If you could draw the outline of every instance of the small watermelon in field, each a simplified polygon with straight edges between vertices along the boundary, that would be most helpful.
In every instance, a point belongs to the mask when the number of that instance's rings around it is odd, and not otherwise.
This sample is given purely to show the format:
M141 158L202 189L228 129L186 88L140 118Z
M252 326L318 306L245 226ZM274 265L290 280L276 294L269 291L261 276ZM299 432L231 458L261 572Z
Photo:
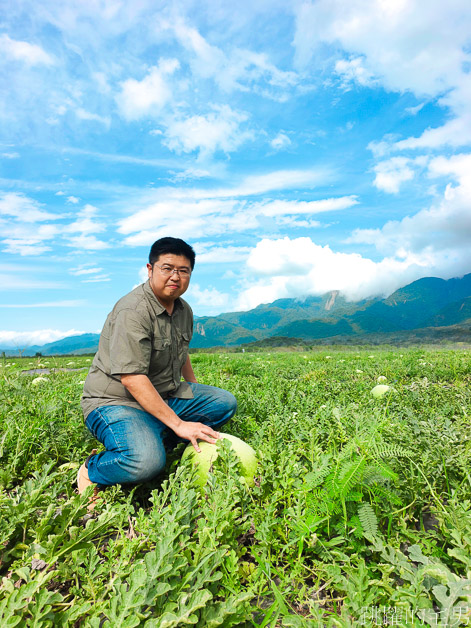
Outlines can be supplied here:
M182 456L182 460L189 458L197 468L197 481L202 486L206 483L207 477L211 466L218 456L217 444L212 444L201 440L197 442L202 452L197 452L191 443L186 448ZM241 439L229 434L220 433L220 437L230 441L232 449L239 459L242 476L247 486L253 486L258 461L255 450Z
M390 386L382 384L378 385L377 385L371 390L371 394L376 398L379 398L385 395L385 394L391 390Z

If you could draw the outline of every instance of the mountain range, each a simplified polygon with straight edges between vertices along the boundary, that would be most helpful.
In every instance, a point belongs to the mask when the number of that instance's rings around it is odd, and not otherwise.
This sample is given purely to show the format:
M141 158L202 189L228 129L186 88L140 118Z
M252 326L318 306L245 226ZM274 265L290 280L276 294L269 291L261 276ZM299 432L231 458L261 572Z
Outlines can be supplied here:
M445 280L431 277L420 279L396 291L387 298L373 298L355 302L349 301L338 291L332 291L321 296L311 296L279 299L269 304L263 304L249 311L224 313L217 316L195 317L194 335L190 346L195 349L238 346L253 343L259 345L294 344L298 341L305 343L388 343L454 341L471 342L471 273L459 278ZM19 348L23 355L52 355L94 353L98 346L99 334L81 334L44 345ZM18 355L19 350L3 349L0 345L0 351L4 350L6 355Z

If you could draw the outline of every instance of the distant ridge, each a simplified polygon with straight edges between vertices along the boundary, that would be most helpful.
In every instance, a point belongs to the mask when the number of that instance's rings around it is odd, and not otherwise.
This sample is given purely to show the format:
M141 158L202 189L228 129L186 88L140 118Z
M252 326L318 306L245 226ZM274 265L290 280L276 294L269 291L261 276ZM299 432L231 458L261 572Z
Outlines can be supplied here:
M225 313L215 317L201 317L197 319L191 347L233 346L262 341L271 337L285 337L315 342L336 338L349 339L353 342L355 338L373 334L396 334L400 332L401 338L413 331L458 325L464 326L460 336L467 336L471 314L471 273L461 278L446 280L431 277L420 279L396 291L385 299L375 298L350 303L339 291L333 291L320 296L308 296L303 299L279 299L270 304L263 304L247 312ZM437 337L436 333L422 331L416 338L418 342L426 342L428 337Z
M252 344L272 346L290 341L312 343L369 343L446 342L471 342L471 272L462 277L446 280L432 277L420 279L396 291L385 299L373 298L350 303L339 291L332 291L321 296L308 296L296 299L284 298L269 304L262 304L249 311L224 313L217 316L195 317L194 334L190 348L233 347ZM8 356L21 354L27 356L36 354L51 355L94 353L98 349L99 334L80 334L40 346L20 347L16 350L0 348Z

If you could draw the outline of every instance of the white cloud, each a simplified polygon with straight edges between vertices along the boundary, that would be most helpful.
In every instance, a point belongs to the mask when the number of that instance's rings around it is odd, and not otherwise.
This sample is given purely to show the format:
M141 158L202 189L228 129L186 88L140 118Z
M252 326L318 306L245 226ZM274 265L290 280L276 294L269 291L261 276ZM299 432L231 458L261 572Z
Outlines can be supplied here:
M281 132L270 141L270 145L275 151L281 150L287 148L291 145L291 140L285 133Z
M246 200L211 198L198 200L171 198L151 205L122 220L119 224L118 231L128 236L124 242L129 246L149 245L158 238L172 233L181 238L203 238L230 233L239 233L261 229L260 217L269 217L282 224L287 224L286 216L309 215L347 209L359 203L355 196L350 196L312 201L287 201L277 200L254 203ZM270 177L270 179L249 181L237 188L237 192L257 190L270 184L281 184ZM305 222L299 225L292 219L293 225L297 227L318 226L318 223ZM194 198L198 196L190 191L188 195Z
M2 153L2 158L7 159L18 159L20 156L21 155L17 152L5 152L7 153Z
M411 138L397 145L397 148L437 147L442 145L463 146L471 140L469 112L471 77L466 68L471 61L469 34L471 30L471 15L467 0L457 0L445 8L440 0L428 1L426 11L421 0L352 0L346 4L343 0L318 0L299 3L296 10L296 31L294 42L298 66L305 68L323 45L338 46L351 55L350 62L337 62L336 68L353 80L367 83L373 75L388 90L400 92L409 91L418 97L440 98L439 103L453 112L454 118L440 128L426 130L420 138Z
M67 199L67 202L73 204L78 204L80 200L78 197L73 196L69 196Z
M23 222L38 222L48 220L57 220L59 217L54 214L41 210L42 205L38 202L20 193L9 192L3 195L0 199L0 215L5 215L14 217Z
M89 250L102 250L110 247L110 245L106 242L98 240L95 236L82 234L81 235L70 237L67 242L66 241L67 246L73 247L78 249Z
M90 267L90 265L86 264L77 267L69 270L70 274L75 275L73 276L90 275L100 273L103 269L100 267Z
M361 57L353 57L348 60L343 59L336 62L335 67L335 72L340 76L343 88L347 90L351 89L351 84L355 83L363 87L371 87L377 84L372 74L368 69L364 67L364 59Z
M0 231L4 239L1 241L4 248L2 250L7 253L24 256L29 255L40 255L45 252L50 250L50 246L45 242L53 239L59 232L59 227L54 225L46 224L37 225L30 223L23 223L19 221L8 221L0 220Z
M471 17L466 0L459 0L443 10L443 3L438 0L428 2L426 12L419 0L398 0L394 1L376 0L352 0L347 4L342 0L318 0L299 4L297 11L295 43L298 63L306 66L322 43L339 44L348 52L364 55L364 64L368 71L380 78L385 88L397 91L411 90L418 95L423 94L438 95L455 86L463 77L462 64L468 59L465 49L469 41Z
M67 233L73 233L80 232L82 235L103 232L106 228L105 224L92 220L99 210L90 204L86 204L77 220L63 228Z
M30 66L39 65L54 65L54 58L40 47L40 46L23 41L13 40L5 33L0 36L0 52L8 58L21 61Z
M278 170L263 174L251 175L247 176L239 185L231 188L219 189L204 192L205 195L222 198L223 197L235 197L259 195L272 191L283 190L295 190L301 188L313 188L321 183L325 183L331 174L325 169L318 168L319 169L291 170Z
M213 79L223 91L230 92L235 90L246 91L252 90L266 97L282 101L286 99L286 90L297 85L299 78L295 72L279 70L275 65L270 62L266 54L237 48L226 53L216 46L208 43L196 29L188 26L180 19L175 22L171 27L180 43L191 55L189 61L193 74L197 77L207 79Z
M120 113L126 120L131 121L137 120L146 117L153 117L159 114L163 108L172 98L172 89L168 79L179 67L179 62L175 59L161 59L158 66L150 69L145 78L140 81L131 78L121 83L121 92L117 95L116 100Z
M431 270L436 272L438 276L456 276L455 268L430 266L430 260L423 256L387 257L377 262L357 254L335 252L330 247L317 245L309 238L305 237L293 239L287 237L279 240L264 239L258 243L248 258L246 278L251 287L241 292L235 305L236 309L251 309L261 303L269 303L279 298L304 296L308 294L320 295L332 290L339 290L347 299L358 300L374 296L387 296L400 287L421 277L430 275Z
M241 130L240 125L247 120L248 116L244 113L234 111L227 105L213 105L213 111L205 115L196 115L183 119L177 119L167 124L164 143L173 151L189 153L197 151L203 156L210 155L219 150L228 153L232 152L246 141L253 138L253 132L246 130Z
M413 116L417 115L423 108L424 107L426 103L424 101L416 106L411 107L407 107L405 110L407 113Z
M199 168L190 167L181 172L169 173L173 175L171 180L174 181L179 182L194 179L198 179L207 177L211 176L211 171Z
M196 305L200 304L203 305L208 315L216 314L228 308L232 298L227 293L223 293L212 287L202 289L198 284L191 284L188 290L187 295L190 301Z
M106 242L97 239L93 234L102 232L106 230L106 224L94 221L94 218L98 211L98 209L90 204L86 204L77 220L64 227L64 233L70 234L74 234L78 233L80 235L67 236L66 241L66 245L75 248L87 250L103 250L111 246Z
M277 298L301 296L307 294L322 294L331 290L339 290L348 298L354 300L380 295L385 296L402 286L424 276L437 276L446 279L462 275L471 271L471 213L470 209L471 187L471 154L460 154L449 158L439 157L428 162L428 173L430 178L451 178L455 184L448 183L442 197L431 207L397 221L389 221L380 229L357 229L345 243L373 245L383 257L378 262L358 254L334 252L329 246L319 246L309 238L264 239L249 253L246 277L253 275L249 288L240 293L236 308L249 309L263 302L271 302ZM390 171L394 172L393 165L399 172L408 165L412 167L425 166L427 161L423 158L389 162ZM394 177L383 180L383 186L394 192L399 182Z
M82 108L78 108L75 113L79 119L87 121L94 121L98 122L102 124L106 127L109 128L111 124L111 118L108 116L102 116L95 113L89 112Z
M296 215L301 214L314 214L326 212L343 210L358 204L357 196L348 196L346 197L332 198L313 201L287 201L281 200L267 201L253 205L253 212L262 214L266 216Z
M20 239L16 240L11 238L7 238L1 241L4 247L2 251L13 255L28 256L37 256L51 250L50 246L43 244L38 240L33 238L29 239Z
M198 265L203 264L216 264L238 262L245 261L251 250L251 247L241 246L216 246L210 247L204 243L197 243L193 246L196 252L196 261Z
M421 149L428 148L435 149L444 146L458 147L465 146L471 143L471 114L463 114L445 123L440 127L426 129L421 136L408 138L395 143L394 148L399 150L408 149Z
M394 157L386 161L379 162L374 168L376 175L374 181L374 185L379 189L389 193L396 194L399 192L400 186L403 182L413 179L414 175L414 171L410 166L412 160L401 157Z
M107 274L102 274L91 278L83 280L82 283L98 283L111 281L111 277Z
M471 270L471 213L470 208L471 188L471 154L461 154L450 158L438 157L429 163L429 177L452 177L458 184L448 184L442 198L429 208L397 221L389 221L380 229L356 229L347 242L373 245L381 253L394 256L399 259L415 259L416 264L426 266L429 272L435 272L439 275L457 276Z
M0 346L6 348L21 348L36 345L41 345L56 341L67 337L82 334L86 332L73 329L62 331L54 329L42 329L44 330L26 331L6 331L0 330Z
M316 229L321 227L322 223L316 220L312 220L300 219L294 216L278 216L276 219L276 223L281 226L294 229Z

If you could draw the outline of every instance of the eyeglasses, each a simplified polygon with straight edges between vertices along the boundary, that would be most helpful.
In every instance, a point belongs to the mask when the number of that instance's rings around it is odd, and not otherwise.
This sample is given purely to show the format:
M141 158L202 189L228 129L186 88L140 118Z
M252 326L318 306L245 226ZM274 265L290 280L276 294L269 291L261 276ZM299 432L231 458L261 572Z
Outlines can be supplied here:
M161 274L164 276L170 276L176 273L181 277L186 278L190 277L191 273L191 270L186 268L180 269L175 268L166 265L160 266L157 264L153 264L160 269Z

